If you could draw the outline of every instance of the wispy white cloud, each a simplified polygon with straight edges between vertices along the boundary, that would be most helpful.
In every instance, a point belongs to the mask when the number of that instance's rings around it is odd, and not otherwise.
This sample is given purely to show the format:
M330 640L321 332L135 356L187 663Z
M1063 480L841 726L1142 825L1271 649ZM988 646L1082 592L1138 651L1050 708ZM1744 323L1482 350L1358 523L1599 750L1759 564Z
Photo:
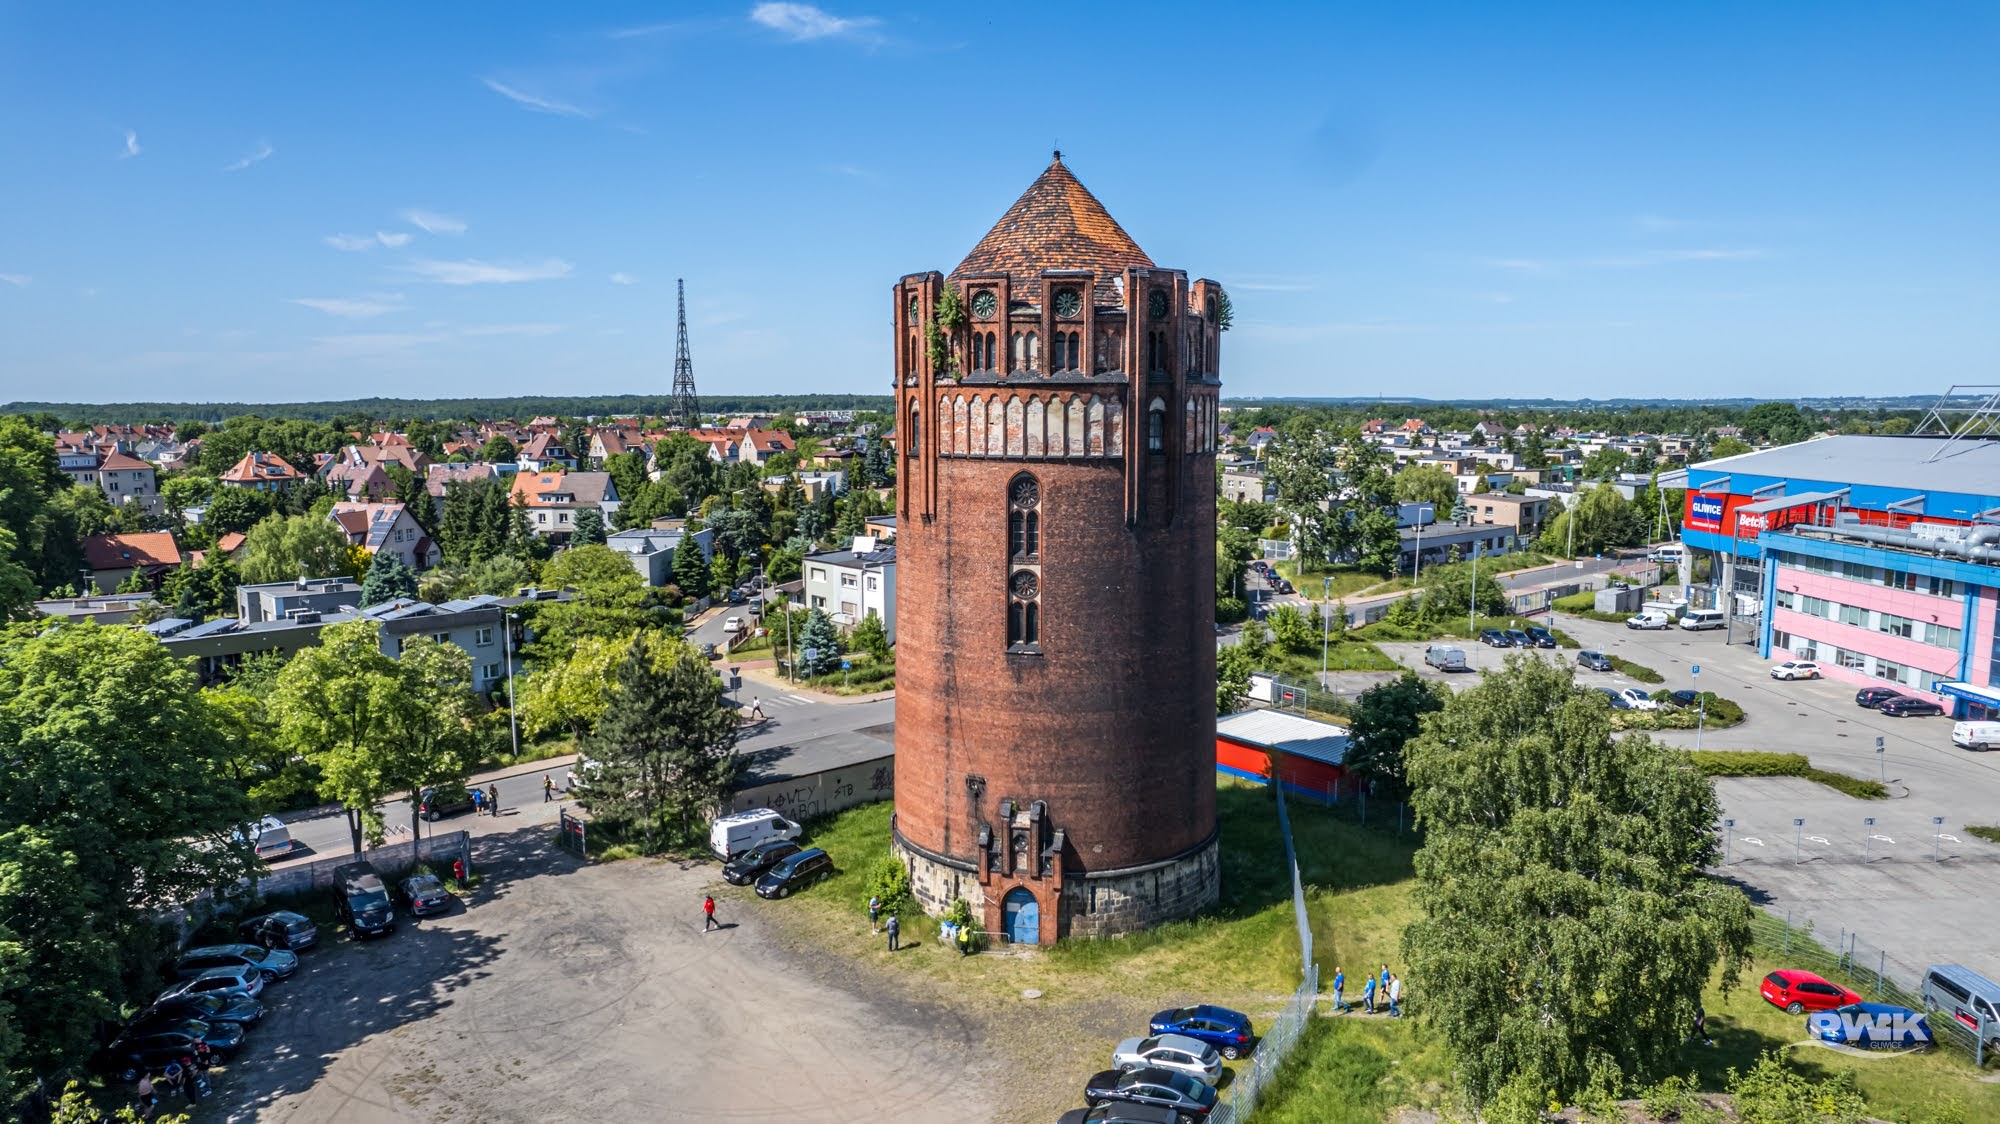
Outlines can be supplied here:
M427 233L435 235L446 234L455 235L464 233L467 229L467 223L447 215L420 209L406 209L401 214L403 219Z
M448 261L421 259L410 264L407 268L416 277L436 283L452 285L467 285L493 283L511 283L562 278L571 273L572 265L560 259L550 258L539 262L523 263L492 263L476 260Z
M518 323L469 326L460 330L459 335L470 337L518 336L535 337L551 335L563 331L565 326L560 324L544 323Z
M272 145L266 140L260 140L254 150L228 165L224 166L223 171L232 172L243 170L270 157L274 152Z
M1692 220L1680 219L1662 215L1649 213L1638 216L1634 221L1638 229L1652 233L1660 233L1695 228L1705 224Z
M1240 291L1283 292L1297 292L1310 291L1316 288L1312 277L1281 275L1247 275L1233 278L1227 282L1227 288Z
M639 278L627 272L619 271L611 274L609 279L612 283L620 285L635 285L639 283Z
M377 231L375 236L377 241L385 247L398 248L408 244L415 237L407 232L389 232Z
M871 18L842 18L809 4L768 0L752 7L749 19L796 42L838 37L873 38L878 20Z
M878 182L880 178L877 174L869 170L850 163L842 163L831 166L829 170L839 175L870 182Z
M679 23L665 22L611 30L606 37L613 39L624 39L648 37L684 28L689 25Z
M1528 275L1543 275L1554 271L1555 267L1551 262L1539 259L1508 258L1504 259L1488 259L1486 264L1495 268Z
M18 287L25 287L30 284L32 279L29 275L14 273L0 273L0 282Z
M577 106L547 97L517 89L491 78L483 78L482 82L491 90L531 110L555 115L588 118L594 115L590 112Z
M357 252L372 249L378 244L372 236L357 236L345 234L336 234L324 237L323 242L336 249L347 252Z
M143 150L140 145L135 131L127 129L124 134L124 147L119 159L131 158L139 155Z
M1485 265L1525 276L1550 276L1574 270L1643 268L1684 263L1762 260L1772 256L1771 251L1756 247L1712 247L1668 250L1654 250L1631 254L1572 259L1509 258L1487 259Z
M353 319L364 319L402 310L400 295L384 298L294 298L289 302L333 315Z

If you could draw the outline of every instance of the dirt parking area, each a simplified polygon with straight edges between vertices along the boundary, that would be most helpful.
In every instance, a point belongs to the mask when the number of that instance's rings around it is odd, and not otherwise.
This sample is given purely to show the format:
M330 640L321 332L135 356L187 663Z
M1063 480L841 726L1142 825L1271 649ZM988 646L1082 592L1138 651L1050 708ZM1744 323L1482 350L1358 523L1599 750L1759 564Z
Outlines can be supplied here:
M1479 670L1500 670L1507 656L1520 651L1572 667L1578 687L1620 689L1637 687L1649 693L1662 689L1675 689L1687 685L1670 683L1655 685L1642 684L1621 673L1592 671L1576 664L1578 649L1498 649L1473 642L1422 641L1418 642L1385 642L1377 645L1385 654L1426 679L1442 681L1457 689L1475 685L1479 680ZM1424 663L1425 650L1434 644L1457 646L1465 653L1468 671L1445 673ZM1644 664L1643 658L1634 661Z
M867 993L835 958L792 952L747 903L723 902L720 931L702 932L701 895L719 883L714 866L644 860L587 866L553 849L539 827L479 839L473 856L485 879L466 904L437 919L400 918L394 935L359 946L323 929L322 946L306 951L299 976L272 987L270 1014L253 1031L239 1059L221 1072L200 1120L362 1124L396 1121L698 1120L769 1121L987 1120L996 1102L990 1066L982 1061L976 1025L939 1007Z

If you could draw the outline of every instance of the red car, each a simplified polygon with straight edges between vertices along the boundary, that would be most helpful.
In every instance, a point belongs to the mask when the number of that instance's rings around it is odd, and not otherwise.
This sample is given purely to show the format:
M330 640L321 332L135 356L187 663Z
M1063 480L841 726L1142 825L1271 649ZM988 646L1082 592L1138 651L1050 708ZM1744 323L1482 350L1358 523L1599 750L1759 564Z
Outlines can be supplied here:
M1766 976L1760 986L1760 993L1766 1001L1795 1015L1810 1011L1824 1011L1863 1001L1859 994L1833 983L1814 973L1796 970L1778 970Z

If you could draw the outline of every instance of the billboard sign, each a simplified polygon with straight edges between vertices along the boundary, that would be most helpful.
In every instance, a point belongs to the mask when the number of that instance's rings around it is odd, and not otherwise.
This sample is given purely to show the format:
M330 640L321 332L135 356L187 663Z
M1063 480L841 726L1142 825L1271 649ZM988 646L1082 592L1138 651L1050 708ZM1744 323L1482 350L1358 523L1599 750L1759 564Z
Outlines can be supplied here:
M1689 491L1687 495L1687 509L1684 521L1686 528L1713 533L1722 533L1727 502L1731 497L1724 495L1707 495Z

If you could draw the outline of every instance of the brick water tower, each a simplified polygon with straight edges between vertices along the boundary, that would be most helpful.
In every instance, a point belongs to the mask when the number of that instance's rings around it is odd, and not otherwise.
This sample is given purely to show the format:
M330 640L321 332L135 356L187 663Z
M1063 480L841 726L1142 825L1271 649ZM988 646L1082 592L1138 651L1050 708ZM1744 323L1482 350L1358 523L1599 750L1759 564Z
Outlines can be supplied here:
M1215 789L1215 471L1222 288L1155 264L1061 162L1061 153L949 275L908 274L893 289L899 482L896 848L910 866L920 902L934 914L964 896L988 929L1022 942L1129 932L1211 905L1219 891Z

